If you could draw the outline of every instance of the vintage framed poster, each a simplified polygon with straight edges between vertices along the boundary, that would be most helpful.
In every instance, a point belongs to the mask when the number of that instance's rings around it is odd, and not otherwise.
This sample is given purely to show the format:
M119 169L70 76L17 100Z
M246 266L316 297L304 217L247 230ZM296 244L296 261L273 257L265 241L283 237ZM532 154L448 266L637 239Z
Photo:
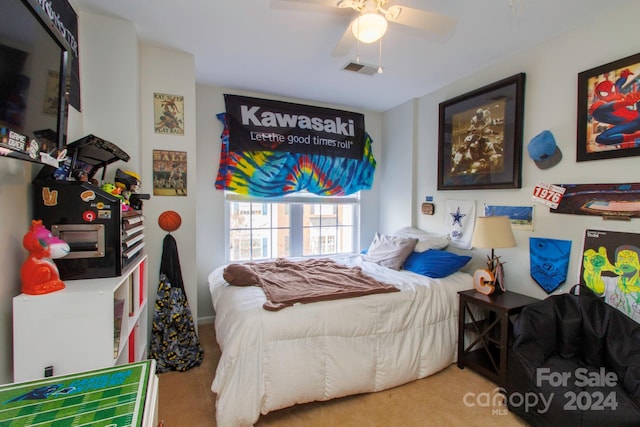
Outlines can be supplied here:
M187 153L183 151L159 150L153 149L153 194L159 196L187 196Z
M173 135L184 135L184 96L154 93L154 125L155 133Z
M525 73L520 73L476 90L441 103L439 107L438 172L438 190L489 189L521 188L521 163Z
M597 295L604 298L606 302L615 307L636 321L640 323L640 234L634 233L587 229L585 233L583 251L583 261L580 273L580 283L587 286Z
M577 162L585 161L633 156L640 156L640 113L639 109L640 95L640 53L578 73L577 142Z

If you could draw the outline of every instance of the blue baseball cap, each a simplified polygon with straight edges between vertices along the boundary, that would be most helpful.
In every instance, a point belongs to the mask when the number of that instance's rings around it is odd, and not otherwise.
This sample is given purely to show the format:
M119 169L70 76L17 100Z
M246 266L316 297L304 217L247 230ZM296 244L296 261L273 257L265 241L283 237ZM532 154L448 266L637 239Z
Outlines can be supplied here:
M557 145L553 135L549 130L545 130L533 137L528 144L527 148L530 156L534 161L537 166L541 169L548 169L560 162L562 158L562 153Z

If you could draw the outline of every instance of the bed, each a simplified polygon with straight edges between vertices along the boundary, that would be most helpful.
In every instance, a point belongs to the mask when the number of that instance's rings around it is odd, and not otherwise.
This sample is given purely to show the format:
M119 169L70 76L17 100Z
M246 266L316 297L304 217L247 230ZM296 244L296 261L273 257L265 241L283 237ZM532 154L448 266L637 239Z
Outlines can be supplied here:
M224 266L215 269L209 276L209 287L216 316L215 323L216 337L222 352L211 390L217 394L216 419L218 426L251 426L264 414L300 403L326 400L355 394L385 390L438 372L456 361L457 339L458 291L473 288L471 275L459 271L442 278L432 278L404 270L395 270L367 260L361 254L331 257L336 261L348 266L361 268L363 272L382 282L394 284L401 291L359 297L294 305L278 311L265 310L266 295L259 286L233 287L223 278Z

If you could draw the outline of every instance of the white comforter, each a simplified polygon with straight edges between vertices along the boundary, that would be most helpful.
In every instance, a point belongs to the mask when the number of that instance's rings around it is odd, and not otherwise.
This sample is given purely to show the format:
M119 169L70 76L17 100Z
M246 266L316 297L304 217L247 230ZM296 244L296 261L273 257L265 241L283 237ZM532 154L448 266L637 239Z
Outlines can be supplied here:
M334 257L337 262L362 267L363 271L379 280L396 285L402 291L354 298L295 305L276 312L262 309L266 298L260 287L232 287L222 277L224 266L214 270L209 276L209 285L216 316L215 322L216 334L222 353L211 390L217 394L216 419L218 427L253 425L262 414L299 403L327 400L353 394L383 390L431 375L456 361L458 300L457 291L473 288L471 275L459 272L442 279L432 279L406 271L395 271L364 260L358 255Z

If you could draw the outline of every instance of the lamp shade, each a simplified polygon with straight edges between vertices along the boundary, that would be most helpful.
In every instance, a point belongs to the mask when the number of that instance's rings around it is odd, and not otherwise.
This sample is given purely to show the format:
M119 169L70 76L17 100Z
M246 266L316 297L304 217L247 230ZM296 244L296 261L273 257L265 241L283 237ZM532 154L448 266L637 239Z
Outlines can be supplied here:
M492 249L499 248L508 248L517 246L509 218L505 216L491 216L487 217L477 217L471 244L475 247L480 248L488 248Z
M371 43L380 39L385 33L388 25L386 19L380 14L374 12L370 12L361 15L352 22L352 32L357 39L364 43Z

